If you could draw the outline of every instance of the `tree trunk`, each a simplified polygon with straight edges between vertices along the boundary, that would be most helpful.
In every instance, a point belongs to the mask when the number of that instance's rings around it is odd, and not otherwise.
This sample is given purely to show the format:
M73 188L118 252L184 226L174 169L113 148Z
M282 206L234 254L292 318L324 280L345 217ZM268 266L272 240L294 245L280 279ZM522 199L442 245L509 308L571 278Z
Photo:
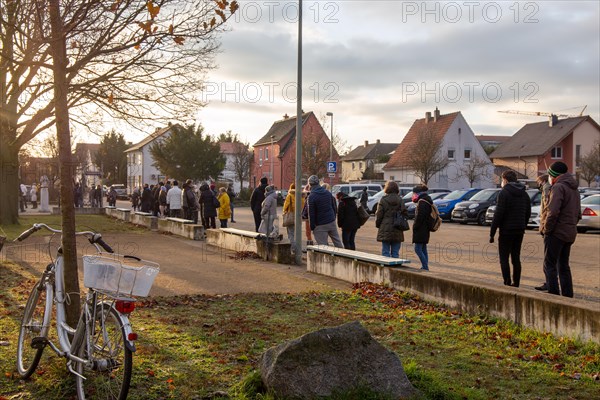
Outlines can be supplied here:
M2 187L2 195L0 195L0 224L4 225L17 224L18 220L19 195L20 193L18 167L19 169L18 154L18 150L13 149L13 145L6 143L4 131L8 127L3 122L0 126L1 131L0 136L0 187Z
M53 43L52 48L55 110L57 135L58 142L61 184L60 188L62 227L62 246L64 261L65 291L70 297L70 302L67 302L67 322L70 326L75 327L79 318L80 308L79 283L77 265L77 256L75 230L75 217L73 187L72 178L75 172L75 166L72 160L69 121L69 113L67 97L68 83L66 78L68 61L66 55L66 45L62 22L60 15L59 0L49 0L49 12Z

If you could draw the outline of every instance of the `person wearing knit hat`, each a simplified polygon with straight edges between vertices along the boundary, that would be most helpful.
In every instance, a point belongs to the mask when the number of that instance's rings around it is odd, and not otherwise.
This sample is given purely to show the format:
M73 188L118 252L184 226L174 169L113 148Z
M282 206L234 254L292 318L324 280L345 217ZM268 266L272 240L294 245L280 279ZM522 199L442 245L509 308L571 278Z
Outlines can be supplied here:
M250 200L250 206L253 213L254 218L255 222L255 230L257 233L262 219L261 216L262 204L265 199L265 190L267 186L268 181L267 177L262 177L260 180L260 185L256 187L252 193Z
M318 177L319 176L313 175L309 177L308 182L311 187L316 186L318 186L320 183L320 181Z
M430 239L430 224L433 201L427 193L428 188L425 184L421 184L414 187L412 201L416 204L415 215L412 232L412 241L414 245L415 254L417 255L421 263L421 270L429 271L428 260L429 262L427 246Z
M577 234L577 223L581 217L580 200L578 189L578 183L572 175L568 173L568 167L564 162L556 161L548 168L549 182L551 186L547 205L542 209L539 232L544 238L544 262L543 267L546 280L545 284L540 287L536 287L537 290L548 290L548 293L568 297L573 297L573 291L572 276L569 263L570 251Z

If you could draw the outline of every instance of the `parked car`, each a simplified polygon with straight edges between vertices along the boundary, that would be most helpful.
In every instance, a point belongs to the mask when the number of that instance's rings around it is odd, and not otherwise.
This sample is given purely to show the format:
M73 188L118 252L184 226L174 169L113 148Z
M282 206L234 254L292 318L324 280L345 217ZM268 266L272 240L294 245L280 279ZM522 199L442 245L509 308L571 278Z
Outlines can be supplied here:
M382 197L385 195L385 191L381 190L371 197L369 197L367 204L367 211L373 214L375 214L376 213L377 205ZM412 186L410 187L399 187L399 195L402 196L406 195L407 193L412 192Z
M579 222L576 229L580 232L585 232L591 229L600 229L600 194L590 195L592 196L587 197L581 201L581 208L582 218Z
M460 222L461 224L465 224L469 222L476 222L480 225L485 225L485 213L488 207L495 204L499 193L501 189L484 189L474 195L470 200L461 202L455 205L454 209L451 217L452 221Z
M535 229L539 228L540 224L540 217L541 207L542 206L538 205L532 207L529 221L527 225L528 228Z
M414 219L416 210L416 204L411 201L406 203L405 203L408 213L408 218L410 219ZM430 193L430 196L432 200L442 199L443 197L448 195L449 191L447 192L440 192Z
M128 198L127 190L124 184L115 184L111 185L115 190L117 194L117 199L123 200L127 200Z
M363 192L363 190L358 190L351 192L347 195L350 197L354 197L359 200ZM379 192L375 190L367 190L367 195L370 197Z
M360 190L362 191L366 186L367 190L380 191L384 188L379 184L365 184L357 183L355 184L339 184L335 185L331 188L331 192L334 196L340 191L346 194L350 194L352 192Z
M278 190L276 191L277 197L277 204L281 207L284 203L288 193L288 190Z
M434 200L434 203L437 207L439 211L441 218L447 220L451 220L451 214L456 204L460 202L468 200L482 189L478 188L472 188L468 189L463 189L455 190L449 193L442 199Z
M600 194L600 190L591 189L587 189L583 191L580 191L580 199L582 200L590 196Z
M541 205L542 194L539 189L528 189L527 194L529 195L532 207ZM493 205L488 208L486 212L485 221L486 225L491 225L496 207L497 206Z

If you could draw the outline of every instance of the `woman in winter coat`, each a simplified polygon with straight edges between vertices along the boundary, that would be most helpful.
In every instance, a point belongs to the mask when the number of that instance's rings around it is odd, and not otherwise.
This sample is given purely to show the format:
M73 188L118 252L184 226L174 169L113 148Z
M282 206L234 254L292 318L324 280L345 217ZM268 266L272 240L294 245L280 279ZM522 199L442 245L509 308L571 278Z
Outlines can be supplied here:
M136 187L133 191L132 195L131 196L131 202L134 212L137 211L139 205L140 197L140 193L138 188Z
M208 184L205 183L200 186L200 204L202 213L202 220L205 230L210 228L215 229L216 225L217 209L220 205L213 192L210 188Z
M385 185L384 190L385 194L378 203L376 214L376 227L378 228L377 241L382 242L382 255L388 257L399 258L401 244L404 240L403 231L394 228L393 224L395 215L398 210L407 217L407 210L399 193L399 188L396 182L392 181L388 181Z
M284 202L283 209L283 214L290 213L295 214L295 183L292 183L289 188L289 190ZM295 230L295 225L286 227L288 239L290 240L291 246L291 251L294 255L297 250L295 246L295 238L294 234ZM304 197L302 197L301 202L301 207L304 208Z
M307 241L306 245L313 245L312 235L311 232L309 219L308 212L308 197L310 194L310 185L307 184L304 188L302 194L303 198L302 200L303 206L301 214L301 217L304 222L305 228L305 233Z
M152 197L151 191L148 185L149 184L144 184L144 187L142 192L141 201L141 211L144 212L150 212Z
M159 206L161 217L166 218L166 214L167 200L167 190L165 186L161 186L158 199L159 203Z
M342 230L342 239L345 249L355 250L355 238L357 231L361 225L358 216L358 211L355 197L351 197L342 192L338 192L336 196L339 200L337 218L337 224Z
M428 187L425 185L419 185L413 188L413 194L412 201L416 204L414 224L413 225L413 240L415 251L421 262L421 270L429 270L428 265L428 256L427 247L430 237L430 218L433 201L427 193Z
M267 186L265 190L265 199L262 204L261 213L261 229L259 229L259 233L267 234L265 235L269 236L278 236L278 227L274 227L274 222L277 215L277 194L272 186Z
M219 188L219 193L217 197L219 201L220 205L218 211L218 217L220 221L220 228L227 228L227 223L229 218L231 217L232 211L230 204L230 197L224 186Z

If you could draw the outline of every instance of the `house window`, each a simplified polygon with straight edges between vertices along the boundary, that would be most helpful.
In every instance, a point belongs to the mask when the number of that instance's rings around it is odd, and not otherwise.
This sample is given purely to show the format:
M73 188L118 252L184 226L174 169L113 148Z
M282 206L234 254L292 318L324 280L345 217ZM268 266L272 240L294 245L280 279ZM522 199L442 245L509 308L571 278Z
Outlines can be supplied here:
M578 167L580 166L581 150L581 145L576 145L576 152L575 157L576 163L576 167Z
M263 158L264 149L260 148L262 149L259 149L259 162L262 162Z
M461 128L458 128L458 134L461 134Z
M355 170L355 162L352 162L352 170Z
M551 153L551 158L554 159L562 159L562 147L557 146L557 147L552 148Z
M265 148L265 158L263 159L268 160L269 158L269 149L267 148Z
M394 181L395 181L395 176L390 176L389 180Z
M470 160L471 158L471 149L465 149L464 152L464 159L466 160Z
M359 170L361 170L362 172L363 166L362 162L359 162Z
M455 150L453 149L448 149L448 159L450 160L454 160L455 158Z

